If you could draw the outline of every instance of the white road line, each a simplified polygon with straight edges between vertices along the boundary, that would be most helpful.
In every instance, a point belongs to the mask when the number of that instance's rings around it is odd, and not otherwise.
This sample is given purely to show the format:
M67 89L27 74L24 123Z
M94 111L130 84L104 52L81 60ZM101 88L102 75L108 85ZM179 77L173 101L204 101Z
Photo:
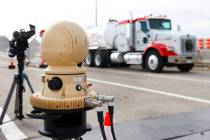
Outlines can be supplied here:
M133 73L129 71L125 71L127 72L120 70L115 72L118 72L116 73L127 74L131 74L131 75L135 74L145 76L152 77L163 78L168 79L172 79L186 81L199 82L206 83L210 84L210 80L202 80L198 79L188 78L178 77L177 74L175 78L175 76L169 76L165 75L165 72L164 75L149 73L140 73L142 72L136 73L137 72Z
M180 80L184 81L188 81L199 82L206 83L210 84L210 80L202 80L198 79L186 78L179 77L175 76L177 77L172 76L168 76L164 75L165 76L161 75L153 75L155 74L152 75L144 74L151 77L165 78L170 79Z
M167 96L174 97L187 100L203 103L210 104L210 100L206 100L204 99L198 98L182 95L177 94L175 93L162 91L146 88L133 86L131 85L127 85L119 83L112 82L110 81L106 81L90 78L87 79L94 82L96 82L110 85L119 86L117 87L122 87L136 90L148 92L156 94L163 95ZM202 80L190 79L188 77L188 79L176 77L163 76L159 76L162 78L170 78L180 80L185 80L189 81L200 82L208 83L210 82L206 80ZM43 73L43 69L39 69L30 67L27 68L29 69L38 71L42 71ZM159 77L158 75L149 74L145 74L145 75L153 77Z
M202 103L210 104L210 100L207 100L193 97L181 95L174 93L162 91L146 88L133 86L131 85L127 85L119 83L112 82L110 81L106 81L90 78L87 79L90 81L104 84L111 85L136 90L147 92L160 95L168 96L177 98L192 101ZM14 140L12 139L18 140L25 139L28 137L22 133L20 129L16 126L14 122L9 122L0 126L1 130L5 136L8 140ZM164 76L149 74L140 74L143 75L150 76L152 77L167 78L173 79L190 81L199 82L210 83L209 81L205 80L201 80L186 78L175 77L169 76ZM32 68L27 68L29 69L39 71L43 71L42 69ZM11 120L10 119L8 115L5 115L5 121ZM8 64L6 63L4 63L0 62L0 63L4 64ZM3 108L0 108L0 113L2 109Z
M22 140L27 138L27 137L16 125L13 121L9 122L6 121L10 121L11 120L9 116L6 114L5 113L4 122L6 122L8 123L5 123L1 125L0 124L0 128L2 132L6 138L8 140ZM0 106L0 113L2 112L2 108Z
M127 88L136 90L148 92L156 94L163 95L167 96L174 97L187 100L203 103L210 104L210 100L207 100L193 97L182 95L177 94L175 93L162 91L146 88L133 86L131 85L127 85L119 83L108 81L106 81L90 78L87 79L94 82L103 83L101 84L106 84L115 86ZM199 80L191 79L194 81L199 82L197 81L204 82L210 82L208 81ZM35 70L36 70L38 69L34 68L30 68L30 69ZM44 71L40 69L39 69L37 70L39 71ZM188 79L186 79L190 81L192 80ZM173 77L174 79L177 77ZM180 80L179 78L178 80Z
M210 100L207 100L193 97L181 95L174 93L162 91L146 88L133 86L131 85L127 85L119 83L112 82L110 81L105 81L89 78L88 79L89 81L105 84L116 86L120 87L127 88L131 89L136 90L147 92L153 93L155 94L168 96L182 99L192 101L203 103L210 104Z
M188 78L177 77L171 76L162 75L154 74L146 74L140 73L137 75L141 75L151 77L163 78L172 79L184 81L199 82L210 84L210 80L203 80ZM28 67L28 69L40 71L45 71L42 69L34 68L32 67ZM116 73L118 73L127 74L129 73L125 72L120 71ZM130 73L128 74L133 74L133 73L128 72Z
M172 79L184 81L199 82L210 84L210 80L204 80L189 78L184 78L176 76L177 77L173 76L162 75L154 74L150 74L140 73L141 72L137 73L136 74L150 77L155 77L159 78ZM117 71L117 73L128 74L135 74L133 73L132 73L128 71L125 72L121 70ZM43 69L40 69L31 67L27 67L27 69L35 70L39 71L43 71ZM3 62L0 61L0 64L6 64L6 65L9 63Z

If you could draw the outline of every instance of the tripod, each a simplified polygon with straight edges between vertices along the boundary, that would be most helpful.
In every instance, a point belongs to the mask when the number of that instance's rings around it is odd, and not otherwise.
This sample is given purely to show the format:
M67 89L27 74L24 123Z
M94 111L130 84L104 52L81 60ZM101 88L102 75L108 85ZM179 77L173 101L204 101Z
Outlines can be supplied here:
M24 51L17 54L18 68L18 73L15 74L13 80L13 82L8 95L4 106L0 117L0 126L3 122L3 120L8 107L10 102L16 86L16 91L15 106L15 110L14 111L16 119L17 117L20 121L21 120L24 118L23 111L23 92L25 92L25 88L23 84L23 83L25 79L32 93L34 93L34 91L30 82L27 75L24 73L23 72L24 68L24 64L25 56Z

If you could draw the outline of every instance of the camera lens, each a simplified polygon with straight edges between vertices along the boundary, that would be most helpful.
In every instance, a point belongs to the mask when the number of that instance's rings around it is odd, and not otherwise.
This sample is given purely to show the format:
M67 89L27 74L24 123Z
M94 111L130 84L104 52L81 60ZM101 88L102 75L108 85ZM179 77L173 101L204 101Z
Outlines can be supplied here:
M49 89L54 90L60 90L62 88L63 84L62 80L58 77L53 77L52 79L48 81L48 85Z
M18 40L21 36L20 32L16 31L14 31L13 34L13 38L14 40Z

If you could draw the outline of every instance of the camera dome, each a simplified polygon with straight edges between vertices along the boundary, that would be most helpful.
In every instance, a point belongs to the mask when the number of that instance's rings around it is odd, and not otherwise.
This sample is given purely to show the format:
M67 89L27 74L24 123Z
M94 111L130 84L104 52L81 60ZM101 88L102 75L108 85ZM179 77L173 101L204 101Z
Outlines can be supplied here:
M75 66L80 63L84 60L86 56L88 51L88 46L87 48L88 43L87 36L85 32L81 27L76 24L72 22L62 21L64 22L59 22L48 29L45 32L43 36L41 44L42 48L42 55L46 61L49 67L62 67Z

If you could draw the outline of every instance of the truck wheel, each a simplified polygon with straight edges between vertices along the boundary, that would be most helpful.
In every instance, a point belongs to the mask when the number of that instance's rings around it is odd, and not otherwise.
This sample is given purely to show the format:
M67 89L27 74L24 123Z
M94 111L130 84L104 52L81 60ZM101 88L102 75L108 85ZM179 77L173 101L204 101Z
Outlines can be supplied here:
M182 72L189 72L194 66L194 64L180 64L182 65L177 65L177 68Z
M106 67L108 63L108 55L106 51L97 51L95 54L94 59L94 63L96 67L101 67L99 68Z
M146 69L151 72L161 72L164 66L164 63L162 58L158 52L153 50L149 52L148 52L147 56L146 54L145 65Z
M94 65L94 53L90 51L89 51L85 60L85 64L89 67L93 67Z

